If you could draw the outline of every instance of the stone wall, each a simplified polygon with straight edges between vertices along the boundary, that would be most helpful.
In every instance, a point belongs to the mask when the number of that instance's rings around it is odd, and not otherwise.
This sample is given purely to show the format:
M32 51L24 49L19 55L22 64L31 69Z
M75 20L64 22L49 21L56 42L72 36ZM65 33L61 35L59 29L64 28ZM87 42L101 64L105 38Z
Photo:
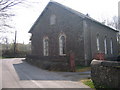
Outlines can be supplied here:
M83 19L75 14L70 12L71 11L64 9L66 8L61 7L58 5L51 3L50 3L43 13L41 17L40 15L40 19L38 19L38 21L34 26L32 33L31 43L32 47L32 54L38 54L40 56L44 56L43 53L43 37L47 36L49 39L49 46L48 44L49 52L49 56L53 57L54 56L55 58L60 56L59 47L59 37L61 34L65 34L66 37L65 42L66 40L65 47L66 45L65 50L66 55L69 54L70 51L73 51L75 53L75 57L78 63L76 64L85 64L84 57L84 42L83 25ZM57 16L56 17L56 23L54 25L50 25L50 17L53 15Z
M112 61L98 60L93 60L91 63L91 77L95 85L99 85L106 86L110 88L120 88L120 62L116 61Z
M68 57L64 56L55 56L57 57L53 56L55 57L49 56L44 57L46 56L43 57L43 56L36 55L30 55L26 57L26 61L31 64L41 68L44 69L48 70L63 71L69 71L70 69L69 64Z

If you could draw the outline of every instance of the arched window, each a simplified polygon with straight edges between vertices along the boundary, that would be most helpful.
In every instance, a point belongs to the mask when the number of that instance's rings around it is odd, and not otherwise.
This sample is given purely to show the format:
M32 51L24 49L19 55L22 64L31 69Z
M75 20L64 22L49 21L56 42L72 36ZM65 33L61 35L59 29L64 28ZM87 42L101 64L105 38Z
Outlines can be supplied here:
M56 22L56 15L51 15L50 20L50 25L54 25Z
M66 52L65 48L66 50L66 38L64 34L62 35L60 35L59 40L59 54L61 55L65 55L66 54L65 50Z
M96 39L97 45L97 49L99 52L100 48L99 38L99 34L98 34Z
M111 37L110 44L110 49L112 55L113 53L113 42Z
M117 42L119 42L119 34L116 35L117 39Z
M104 42L104 46L105 54L107 54L107 40L105 35Z
M49 50L48 41L48 37L44 37L43 40L43 52L44 56L48 56L49 54Z

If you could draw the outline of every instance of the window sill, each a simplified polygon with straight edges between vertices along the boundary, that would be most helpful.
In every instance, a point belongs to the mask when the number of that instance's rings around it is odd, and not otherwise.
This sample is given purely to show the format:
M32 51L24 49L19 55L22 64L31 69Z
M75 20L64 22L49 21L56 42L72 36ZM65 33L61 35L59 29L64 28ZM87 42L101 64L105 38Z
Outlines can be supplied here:
M66 54L62 54L59 56L66 56Z

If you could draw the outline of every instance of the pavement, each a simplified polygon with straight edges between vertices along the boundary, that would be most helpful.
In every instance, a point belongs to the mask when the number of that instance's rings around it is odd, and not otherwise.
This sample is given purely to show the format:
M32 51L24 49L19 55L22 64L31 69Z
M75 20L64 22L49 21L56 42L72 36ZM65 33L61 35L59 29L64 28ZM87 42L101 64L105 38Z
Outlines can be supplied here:
M2 59L2 88L89 88L89 87L83 84L80 80L86 78L90 77L90 73L89 71L87 72L56 72L45 70L39 68L31 65L26 62L23 59L25 58L13 58L11 59ZM0 71L1 73L1 69Z

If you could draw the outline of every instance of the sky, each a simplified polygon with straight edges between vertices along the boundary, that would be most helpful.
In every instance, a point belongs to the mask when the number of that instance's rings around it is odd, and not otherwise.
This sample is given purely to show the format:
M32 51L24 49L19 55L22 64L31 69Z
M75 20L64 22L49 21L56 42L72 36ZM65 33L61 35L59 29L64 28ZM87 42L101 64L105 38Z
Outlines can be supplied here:
M13 42L14 38L14 31L17 30L17 43L26 43L26 44L30 42L29 40L31 35L29 32L28 34L28 32L34 23L50 0L27 0L29 1L25 6L24 4L22 5L15 6L12 10L15 14L14 18L13 16L12 18L12 22L11 22L15 28L12 29L13 33L11 34L9 34L9 41L12 42ZM118 16L118 1L120 1L120 0L53 0L55 1L71 8L84 14L87 14L87 12L90 16L91 17L101 22L102 21L105 19L110 19L114 16Z

